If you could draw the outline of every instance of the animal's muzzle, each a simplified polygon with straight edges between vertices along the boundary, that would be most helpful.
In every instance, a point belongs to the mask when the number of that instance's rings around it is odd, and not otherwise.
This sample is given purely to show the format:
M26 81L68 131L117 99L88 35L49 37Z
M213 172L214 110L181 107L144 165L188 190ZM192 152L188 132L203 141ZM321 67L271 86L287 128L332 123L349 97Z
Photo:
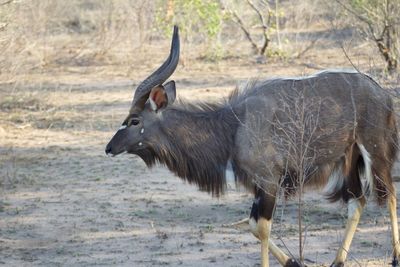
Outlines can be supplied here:
M105 153L109 156L113 156L113 157L118 155L126 151L124 147L117 144L115 144L115 142L110 141L107 145L105 149Z
M105 151L106 155L108 155L112 153L112 148L110 144L111 143L107 144Z
M125 147L126 131L124 130L118 130L111 139L108 143L105 149L105 153L108 155L115 156L122 153L123 152L125 152Z

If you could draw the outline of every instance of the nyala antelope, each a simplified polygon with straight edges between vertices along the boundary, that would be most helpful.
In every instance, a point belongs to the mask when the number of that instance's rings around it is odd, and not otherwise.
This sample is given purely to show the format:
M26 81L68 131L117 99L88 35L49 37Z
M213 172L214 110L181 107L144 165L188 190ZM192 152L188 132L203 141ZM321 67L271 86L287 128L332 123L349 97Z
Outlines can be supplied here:
M157 163L164 164L179 177L216 196L223 194L226 186L226 169L230 165L237 181L253 192L255 198L250 214L249 224L253 234L261 241L261 259L263 267L269 266L269 251L274 255L282 266L301 266L298 261L287 256L271 239L271 229L274 210L279 192L293 195L301 182L306 186L320 185L331 201L344 201L348 206L348 220L343 241L331 266L343 266L355 231L368 196L382 205L387 203L391 221L393 252L392 266L397 266L400 252L396 206L396 195L390 171L395 161L398 143L395 115L391 99L377 83L367 75L351 71L325 71L303 78L282 78L251 82L244 90L236 90L221 104L195 104L175 103L176 89L174 80L166 82L178 65L180 47L178 30L175 26L169 58L160 67L137 87L128 115L106 147L106 153L115 156L124 152L136 154L150 167ZM293 155L303 155L302 167L307 165L300 181L297 158Z

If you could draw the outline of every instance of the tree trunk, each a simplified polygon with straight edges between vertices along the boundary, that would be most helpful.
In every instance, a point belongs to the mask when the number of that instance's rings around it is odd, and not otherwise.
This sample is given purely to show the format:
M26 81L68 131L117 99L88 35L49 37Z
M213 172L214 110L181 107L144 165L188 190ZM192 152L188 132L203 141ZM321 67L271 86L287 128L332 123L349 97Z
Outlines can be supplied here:
M387 70L391 73L395 72L397 69L398 63L396 57L395 59L394 51L391 50L391 48L386 46L382 39L378 40L376 40L376 42L380 52L384 58L386 62L387 66Z

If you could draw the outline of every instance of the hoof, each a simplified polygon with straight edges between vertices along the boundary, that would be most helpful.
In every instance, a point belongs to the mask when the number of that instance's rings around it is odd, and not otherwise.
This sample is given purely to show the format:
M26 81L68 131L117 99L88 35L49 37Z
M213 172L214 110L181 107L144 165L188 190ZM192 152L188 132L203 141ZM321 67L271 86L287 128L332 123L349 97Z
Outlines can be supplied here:
M391 265L393 267L398 267L399 265L399 261L397 257L395 256L394 255Z
M332 263L330 267L344 267L344 263L342 262L338 263Z
M290 259L285 263L284 267L305 267L305 264L304 266L299 263L299 262L294 259Z

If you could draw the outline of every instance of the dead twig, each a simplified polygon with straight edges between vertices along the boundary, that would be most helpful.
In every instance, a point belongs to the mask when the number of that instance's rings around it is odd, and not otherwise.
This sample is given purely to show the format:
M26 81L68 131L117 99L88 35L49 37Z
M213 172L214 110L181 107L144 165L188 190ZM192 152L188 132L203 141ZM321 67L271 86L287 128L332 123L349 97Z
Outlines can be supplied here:
M271 21L271 12L267 4L267 9L268 18L264 17L264 12L257 7L251 0L245 0L250 7L256 14L260 25L262 30L263 40L261 45L257 44L250 31L241 18L235 10L224 7L225 11L226 10L232 15L233 19L232 20L238 25L245 35L246 38L250 43L254 51L259 55L265 56L266 51L269 45L270 41L269 33L268 32Z

